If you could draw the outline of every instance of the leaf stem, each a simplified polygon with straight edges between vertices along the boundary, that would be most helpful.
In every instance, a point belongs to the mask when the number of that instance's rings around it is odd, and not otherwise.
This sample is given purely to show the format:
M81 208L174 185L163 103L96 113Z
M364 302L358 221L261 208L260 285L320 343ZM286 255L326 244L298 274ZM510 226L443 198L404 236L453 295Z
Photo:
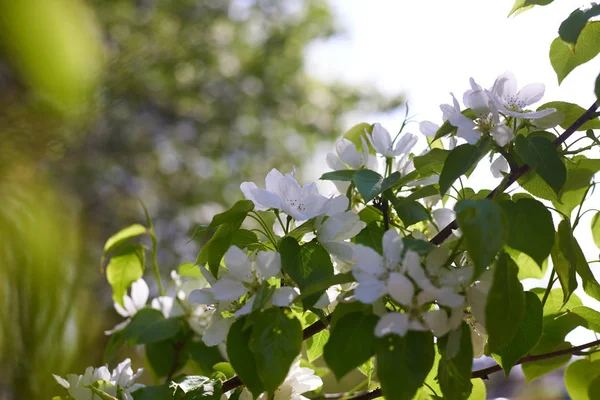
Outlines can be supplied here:
M542 308L544 307L548 298L553 285L555 281L555 277L556 271L554 267L551 272L550 278L541 303L542 304Z

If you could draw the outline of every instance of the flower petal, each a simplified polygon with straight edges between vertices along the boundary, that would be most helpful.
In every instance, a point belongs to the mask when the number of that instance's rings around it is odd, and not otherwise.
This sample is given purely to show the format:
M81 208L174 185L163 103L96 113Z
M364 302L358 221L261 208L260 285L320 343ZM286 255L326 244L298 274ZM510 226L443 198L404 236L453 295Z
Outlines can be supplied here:
M236 300L248 292L248 290L241 282L224 277L218 281L209 289L213 295L216 300Z
M211 323L207 329L202 337L202 341L209 347L216 346L224 341L232 324L234 323L235 319L233 318L228 318L226 319L219 319Z
M274 251L265 251L258 253L256 261L256 266L257 272L260 276L262 278L266 280L276 276L280 273L281 269L281 257L279 253Z
M340 160L344 163L351 169L359 169L363 166L365 161L362 154L358 152L356 146L350 141L346 139L342 139L336 143L335 148Z
M372 275L376 276L385 273L385 269L383 265L383 260L380 254L371 248L363 245L358 244L353 247L353 259L355 262L354 268Z
M367 304L371 304L385 294L385 282L375 279L359 281L359 285L355 288L354 293L356 298L363 303Z
M492 163L490 167L490 169L494 178L501 178L503 177L503 173L509 173L510 169L509 165L506 159L501 155L499 155Z
M271 301L274 306L281 307L286 307L290 305L299 294L299 290L296 288L287 286L276 288L271 298Z
M449 321L448 320L448 316L445 310L437 309L439 310L432 310L425 313L424 318L425 323L427 327L433 331L436 337L441 337L448 333L450 329Z
M389 295L395 300L399 303L405 306L408 306L412 304L413 299L415 292L414 286L410 279L409 279L403 274L394 272L390 274L387 283L387 287Z
M385 259L387 263L388 268L394 268L400 263L401 255L403 248L404 248L402 239L394 229L390 229L384 233L382 241L383 253Z
M348 169L346 165L340 160L336 154L332 153L327 153L326 158L326 163L330 169L331 168L334 171L343 170Z
M434 138L436 134L439 129L438 125L432 122L428 121L423 121L419 123L420 132L423 134L428 137Z
M499 146L503 147L510 143L514 137L514 134L511 128L503 124L495 126L491 129L490 134Z
M252 272L251 263L246 253L236 246L231 246L226 253L224 258L225 264L228 270L228 274L232 276L233 278L243 282L248 282L252 281Z
M544 94L545 90L545 85L542 83L534 83L525 85L518 93L516 97L520 100L518 101L523 104L522 109L537 102L541 100Z
M146 283L143 278L141 278L132 283L131 288L131 298L135 308L139 310L145 306L149 296L149 289Z
M405 335L408 329L409 325L409 318L408 314L392 312L387 314L380 318L375 328L375 336L382 337L388 334L393 333L401 336Z

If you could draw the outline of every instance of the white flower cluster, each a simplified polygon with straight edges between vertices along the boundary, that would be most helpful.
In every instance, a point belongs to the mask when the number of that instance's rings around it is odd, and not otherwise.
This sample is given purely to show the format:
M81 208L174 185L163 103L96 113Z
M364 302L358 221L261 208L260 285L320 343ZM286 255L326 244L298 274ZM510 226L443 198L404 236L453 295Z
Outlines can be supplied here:
M111 372L106 365L98 368L88 367L83 375L69 374L64 378L53 374L55 380L62 386L67 389L70 396L75 400L90 400L98 398L88 386L96 384L98 388L107 394L116 397L118 392L127 400L134 400L131 393L145 386L134 381L143 373L143 369L138 369L134 375L132 368L130 359L127 359L122 362Z

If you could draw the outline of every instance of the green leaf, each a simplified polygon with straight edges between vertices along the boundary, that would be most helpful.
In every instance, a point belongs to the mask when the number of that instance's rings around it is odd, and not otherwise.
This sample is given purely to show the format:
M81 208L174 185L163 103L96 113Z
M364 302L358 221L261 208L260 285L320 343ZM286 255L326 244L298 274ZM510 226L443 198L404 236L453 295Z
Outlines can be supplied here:
M353 181L354 176L357 172L356 170L352 170L346 169L348 170L340 170L336 171L328 172L324 174L319 178L320 180L341 181L346 181L350 182Z
M565 386L570 397L575 400L593 400L597 398L597 393L590 397L588 390L592 381L593 381L600 376L600 360L592 361L588 359L582 359L572 362L566 369L564 374Z
M404 199L406 200L404 201L409 201L416 200L431 196L438 195L439 191L436 187L436 185L431 184L433 185L428 185L420 188L416 190Z
M302 294L295 299L294 302L302 301L306 298L312 296L317 293L321 293L331 287L331 286L345 284L356 281L355 280L350 270L349 272L337 274L316 282L309 284L302 290Z
M147 228L140 224L134 224L123 229L114 235L109 238L106 242L104 248L104 253L105 255L109 253L120 245L129 240L147 233Z
M496 255L502 248L504 244L506 233L506 222L501 209L496 202L485 199L480 200L463 200L457 203L455 207L458 224L462 231L468 253L474 262L474 278L480 275L491 263Z
M247 321L247 316L239 319L230 327L227 338L227 354L230 362L243 383L250 391L255 398L265 391L265 387L261 381L258 373L256 359L254 352L250 350L249 344L252 336L253 326L244 329Z
M119 350L125 342L125 335L124 330L114 332L111 336L104 350L104 355L103 359L105 364L112 364L116 359L117 354Z
M478 147L470 144L464 144L456 147L450 152L445 162L441 172L439 180L440 194L444 195L447 191L458 178L466 173L478 163L487 151L490 141L486 136L481 142Z
M543 204L536 200L530 199L521 199L515 202L509 201L502 201L499 203L503 210L507 221L508 235L507 233L506 244L514 249L522 251L534 259L541 268L543 263L548 257L553 246L555 233L551 214Z
M545 103L537 108L539 112L544 109L553 108L564 114L564 120L560 124L561 128L566 129L572 125L575 121L583 115L587 111L582 107L573 103L558 101ZM579 131L585 131L589 129L600 129L600 120L596 117L587 122L577 129Z
M518 277L520 281L527 278L542 279L545 275L548 265L548 258L542 264L542 269L531 257L524 253L506 246L504 250L513 260L517 265L519 269Z
M119 248L112 256L106 269L107 279L113 290L113 301L123 306L123 300L129 286L134 282L142 277L143 273L145 257L144 248L140 245L128 245Z
M132 394L134 400L155 400L172 399L172 389L166 384L162 385L154 386L147 386L136 390Z
M208 263L210 271L214 277L218 277L218 272L219 266L224 255L233 242L240 228L248 213L254 208L254 204L250 201L246 200L240 200L231 209L223 213L216 215L211 222L209 228L218 227L218 229L202 249L197 258L196 264Z
M588 307L584 306L578 306L571 309L570 312L580 317L580 326L582 326L597 333L600 333L600 312L594 310Z
M222 393L221 386L221 381L217 379L213 379L203 376L199 376L187 375L179 382L172 382L170 386L173 390L173 396L178 399L181 396L191 400L202 399L212 399L216 400L220 399Z
M564 41L572 45L575 51L575 46L582 31L585 27L589 19L600 14L600 6L594 5L586 10L582 10L578 9L572 12L567 19L562 22L559 28L559 37Z
M356 312L347 314L338 320L334 328L331 329L331 334L329 340L324 348L324 358L327 365L335 375L338 381L344 377L347 373L365 362L374 355L375 338L374 333L375 327L379 318L371 313Z
M572 248L572 235L569 222L565 219L560 222L558 228L558 232L554 246L551 254L554 267L559 279L563 292L563 302L567 301L578 285L576 280L577 258Z
M540 5L544 6L550 4L554 0L516 0L508 16L510 16L517 12L517 11L522 10L533 7L535 5Z
M529 382L535 379L561 367L568 363L571 358L570 353L565 355L559 356L548 359L541 360L533 362L529 362L522 365L522 370L527 382ZM542 354L567 349L572 347L571 343L567 342L562 342L558 345L554 344L552 346L542 347L536 346L535 351L531 354Z
M591 221L591 227L593 240L597 247L600 248L600 212L597 212L593 217Z
M324 330L312 336L305 341L306 346L307 360L310 362L312 362L320 357L323 353L325 344L329 341L330 334L328 330Z
M213 366L218 363L222 362L224 360L217 346L211 347L206 346L201 340L189 343L187 348L191 359L198 364L201 373L205 375L211 375L213 372Z
M239 229L233 236L231 243L232 246L236 246L242 249L254 249L258 248L263 249L263 246L259 242L258 236L253 232L249 230L243 229Z
M382 221L382 214L380 210L371 205L369 205L364 208L358 213L361 221L362 221L368 224L371 222L376 221Z
M433 335L429 332L408 331L405 336L389 335L376 340L376 357L377 373L385 398L389 400L411 400L418 390L422 386L434 363L435 353Z
M356 146L358 153L363 153L364 151L361 138L366 136L365 129L369 134L372 133L372 125L367 123L359 123L348 130L342 137L352 142ZM368 149L371 154L375 154L375 150L369 148Z
M491 352L497 352L510 343L518 332L520 322L524 314L525 308L525 296L521 282L518 279L518 269L516 265L508 255L503 252L494 267L494 274L485 309L486 321L486 329L489 334L488 343L488 347Z
M417 253L422 256L429 254L429 252L435 248L435 245L434 245L428 241L426 241L407 236L402 239L406 250L411 250Z
M203 276L201 271L199 267L195 264L190 262L184 262L178 266L177 273L179 275L183 277L200 278Z
M496 350L493 355L495 360L501 365L507 377L515 364L532 350L539 340L542 334L543 318L543 309L540 299L533 292L525 292L525 310L523 316L520 321L517 332L510 342L509 342L501 348Z
M367 385L370 385L373 375L375 366L375 362L374 357L372 357L364 363L360 366L359 365L358 369L367 379Z
M479 379L472 379L471 381L473 385L473 388L470 396L468 400L486 400L487 398L486 387L483 381L484 380L477 378Z
M319 244L315 240L300 246L296 240L292 238L286 237L280 243L279 249L281 256L282 268L299 287L301 292L310 286L334 276L334 272L333 267L329 253ZM306 309L310 308L319 298L324 292L324 290L314 294L303 300L303 304Z
M175 373L179 370L184 367L189 357L189 353L186 351L181 351L182 343L171 339L156 342L148 343L145 347L146 358L156 377L165 377ZM208 371L212 374L212 369Z
M561 251L570 262L575 265L577 273L581 278L584 292L595 299L600 301L600 284L598 283L587 262L585 256L572 232L570 225L568 221L563 224L564 236L565 240L561 242ZM559 233L561 226L559 223Z
M303 336L301 324L295 317L289 315L283 309L271 308L257 315L253 326L249 344L250 349L254 355L258 374L266 390L273 394L285 379L292 363L301 351Z
M600 375L594 378L589 382L588 389L588 397L591 399L595 398L600 391Z
M359 171L354 175L353 180L357 189L366 203L370 201L380 194L394 185L400 179L401 175L398 171L395 172L386 178L384 178L375 171L365 169Z
M599 74L596 79L594 88L594 92L596 96L597 99L600 99L600 74ZM595 139L596 142L599 139Z
M551 186L555 193L558 194L565 183L566 179L566 168L558 153L556 148L550 140L544 137L539 136L531 137L526 137L522 135L518 135L515 142L515 150L522 160L526 163Z
M445 399L450 400L459 400L466 399L470 396L473 386L471 380L471 373L473 361L473 350L471 338L471 331L468 325L463 321L458 330L450 333L438 339L438 347L442 356L439 362L438 371L438 379L440 387ZM449 342L458 341L459 343L458 351L452 353L449 349ZM454 339L453 335L458 335L458 339Z
M380 254L382 254L382 240L384 232L382 225L378 222L374 222L367 223L367 225L358 235L353 238L353 242L357 244L361 244L371 248L378 252Z
M425 177L429 176L433 174L440 174L450 151L441 149L435 148L423 155L414 157L413 160L414 165L420 176Z
M143 308L136 313L125 329L125 336L130 345L137 344L145 344L162 341L173 337L179 333L180 327L180 322L176 319L166 319L163 315L161 311L150 308Z
M408 200L405 198L398 198L389 190L384 193L385 198L391 203L398 216L402 221L405 226L409 226L421 221L430 219L429 213L424 206L415 200Z
M553 41L550 47L550 61L558 79L559 85L569 73L577 67L593 59L600 51L600 43L598 40L600 33L600 21L594 22L590 22L584 27L579 36L575 47L577 52L573 52L571 46L558 37Z
M553 202L553 206L570 217L573 210L582 203L592 180L595 174L600 168L600 163L594 163L598 160L588 159L582 155L577 155L566 163L567 171L567 179L560 194L559 199Z

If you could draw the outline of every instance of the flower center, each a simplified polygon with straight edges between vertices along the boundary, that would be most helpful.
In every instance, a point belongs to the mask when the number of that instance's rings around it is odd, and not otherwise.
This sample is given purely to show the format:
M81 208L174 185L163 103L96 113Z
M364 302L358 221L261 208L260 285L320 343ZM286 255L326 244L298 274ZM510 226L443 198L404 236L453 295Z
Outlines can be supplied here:
M505 105L507 109L514 111L522 111L526 104L515 95L511 95L513 96L506 96L503 98L504 104Z

